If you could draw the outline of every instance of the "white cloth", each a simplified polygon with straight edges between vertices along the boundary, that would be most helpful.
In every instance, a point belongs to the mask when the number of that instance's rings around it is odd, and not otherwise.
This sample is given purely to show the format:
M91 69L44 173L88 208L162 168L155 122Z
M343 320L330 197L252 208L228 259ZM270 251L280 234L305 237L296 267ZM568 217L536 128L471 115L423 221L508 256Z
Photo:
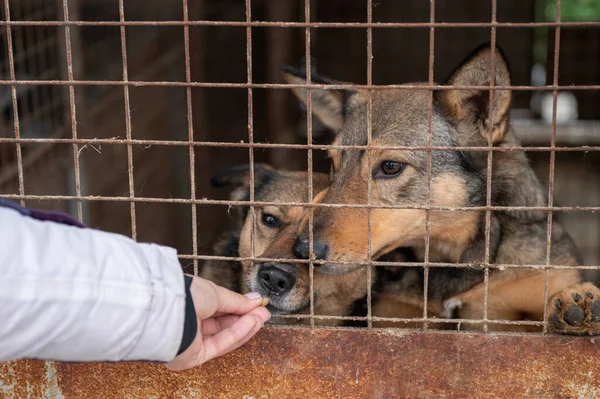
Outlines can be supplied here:
M151 244L142 244L120 235L35 220L9 208L0 207L0 361L30 358L64 361L110 361L133 360L168 361L175 357L181 343L184 323L185 295L183 272L174 249Z

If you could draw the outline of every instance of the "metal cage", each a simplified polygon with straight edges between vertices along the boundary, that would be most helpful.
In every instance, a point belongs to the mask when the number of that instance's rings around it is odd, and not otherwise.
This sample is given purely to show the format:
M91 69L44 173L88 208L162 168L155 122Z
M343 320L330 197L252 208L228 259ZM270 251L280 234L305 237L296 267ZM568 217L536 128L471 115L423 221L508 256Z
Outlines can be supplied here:
M464 147L459 150L488 152L487 201L483 207L451 208L457 212L477 210L486 213L486 247L490 245L490 213L497 211L517 211L521 209L491 204L492 157L499 151L526 151L538 176L547 187L547 206L534 208L547 214L546 265L494 264L487 255L483 265L486 305L482 319L465 319L458 322L483 325L484 333L431 332L427 310L428 272L431 267L473 267L429 261L429 212L446 208L430 205L413 208L426 210L423 316L415 319L376 317L371 312L371 267L416 265L371 260L370 213L379 206L370 203L352 205L369 211L369 258L367 265L367 316L334 317L315 314L312 299L308 314L282 316L309 321L306 327L269 327L245 347L185 376L172 375L152 365L74 365L25 361L0 366L0 397L64 397L306 397L594 397L600 394L597 338L556 337L546 334L546 321L492 320L487 315L488 272L494 268L573 268L550 263L551 225L557 218L572 235L585 256L581 268L595 274L600 268L600 106L599 102L600 21L561 20L565 2L556 1L553 20L540 18L540 1L502 2L437 1L419 2L280 0L211 1L77 0L3 0L0 65L0 196L36 206L71 212L87 225L178 248L183 269L198 275L202 261L263 261L259 253L247 258L218 256L210 252L220 227L229 224L229 206L264 206L254 196L255 176L250 173L250 201L223 199L224 193L208 186L209 172L233 163L270 162L273 166L308 170L308 197L313 199L312 172L328 168L321 152L332 147L325 127L311 116L311 94L305 111L291 102L286 90L293 88L324 88L307 77L305 84L281 84L279 66L300 62L305 70L334 70L344 80L360 82L354 85L334 84L329 87L363 89L369 96L367 153L371 146L371 92L393 88L430 90L428 140L430 145L433 91L448 88L437 83L478 41L505 42L508 58L515 57L513 86L489 85L491 99L499 88L514 92L513 127L523 144L518 147ZM579 119L561 124L557 119L560 93L571 92L579 104ZM541 334L490 333L486 329L493 324L538 326ZM316 319L365 321L368 328L323 328L314 325ZM427 151L431 179L431 153L448 149L429 145L408 149ZM373 321L397 322L401 328L373 329ZM327 261L307 260L312 284L314 265ZM419 330L401 329L408 322L422 323ZM398 82L418 80L426 84L399 86ZM305 207L345 205L290 203Z

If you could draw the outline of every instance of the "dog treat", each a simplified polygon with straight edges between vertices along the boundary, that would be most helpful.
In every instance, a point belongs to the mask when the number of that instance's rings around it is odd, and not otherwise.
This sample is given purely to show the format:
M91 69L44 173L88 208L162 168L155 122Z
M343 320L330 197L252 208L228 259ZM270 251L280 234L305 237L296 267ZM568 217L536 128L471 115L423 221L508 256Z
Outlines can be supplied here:
M268 305L270 301L268 297L262 297L262 299L260 305L261 306L266 306Z

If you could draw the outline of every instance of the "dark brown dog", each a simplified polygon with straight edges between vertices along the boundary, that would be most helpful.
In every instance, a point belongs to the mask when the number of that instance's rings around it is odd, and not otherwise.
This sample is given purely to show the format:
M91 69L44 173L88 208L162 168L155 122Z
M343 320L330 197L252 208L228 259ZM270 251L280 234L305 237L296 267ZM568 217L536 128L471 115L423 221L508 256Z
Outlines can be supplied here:
M489 90L476 88L461 90L455 86L489 87L492 77L491 62L493 57L495 86L510 86L509 68L501 51L484 44L461 64L446 83L455 87L434 92L431 119L429 123L429 103L431 92L424 89L400 89L378 90L371 93L371 140L369 150L359 148L329 149L334 177L321 202L328 204L366 204L368 199L367 186L371 178L371 204L396 207L372 209L370 238L372 258L378 258L400 247L411 247L422 261L425 257L426 206L438 207L429 213L429 262L468 263L468 268L432 267L429 272L428 301L441 305L449 298L458 318L481 319L484 315L483 281L485 272L479 265L489 259L492 264L519 265L546 265L546 212L514 211L493 212L490 219L489 251L486 251L486 213L477 210L455 211L445 209L486 205L486 173L488 154L484 151L463 152L453 148L464 146L488 147L488 142L497 147L521 145L509 126L510 90L495 89L491 116ZM353 266L339 262L362 262L367 261L368 211L361 208L320 207L314 211L314 255L329 262L319 267L319 273L339 274L351 271ZM544 295L545 269L491 268L490 272L487 314L488 320L542 320L545 306ZM574 285L583 282L580 273L572 269L551 269L548 279L550 329L567 333L594 333L600 330L600 306L598 291L587 285ZM312 109L316 116L337 133L334 145L349 146L367 146L369 95L366 91L312 89ZM535 175L522 151L506 151L493 153L491 201L492 205L541 207L546 205L547 193ZM550 261L551 265L576 265L580 262L574 243L561 226L555 221L552 225ZM299 258L309 259L307 228L295 240L294 251ZM305 83L304 73L287 67L284 77L288 83ZM406 284L408 295L423 294L422 278L417 278L414 285ZM431 128L431 145L448 149L431 151L430 184L428 180L428 133ZM292 89L301 101L306 102L306 89ZM313 75L312 82L326 84L334 81ZM492 324L491 329L520 329L515 326ZM420 149L389 149L388 146L415 147ZM475 323L465 326L477 330L482 325Z
M306 208L299 206L278 206L277 203L308 203L308 172L291 172L276 170L267 165L255 165L255 200L261 202L271 202L275 204L262 207L256 205L254 215L254 257L280 259L296 259L291 249L306 212ZM307 314L310 306L310 280L308 264L277 262L265 262L255 263L248 261L237 262L209 261L203 265L200 275L218 284L239 292L257 291L270 300L268 308L273 314ZM343 275L331 275L315 272L313 278L314 314L318 316L346 316L359 313L364 309L360 305L367 292L367 271L364 267ZM222 256L252 257L251 243L252 217L248 207L239 207L240 224L222 238L215 247L215 253ZM214 186L236 186L231 196L232 200L249 200L249 169L247 164L223 170L211 180ZM317 194L328 186L329 178L326 174L313 173L313 190ZM317 324L337 325L342 323L339 319L316 319ZM275 321L290 323L293 319L280 319Z

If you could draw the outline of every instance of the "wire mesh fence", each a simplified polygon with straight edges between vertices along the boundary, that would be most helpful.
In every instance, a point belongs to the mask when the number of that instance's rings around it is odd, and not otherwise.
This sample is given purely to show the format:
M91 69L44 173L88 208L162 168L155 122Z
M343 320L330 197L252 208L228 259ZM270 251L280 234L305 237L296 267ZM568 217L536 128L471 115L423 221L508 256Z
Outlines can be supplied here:
M550 271L576 269L592 274L600 268L599 168L600 139L597 71L600 21L561 20L561 0L554 5L554 21L536 18L536 2L526 1L512 6L492 0L470 10L466 2L399 5L369 0L350 6L337 2L298 1L188 2L113 1L111 5L96 1L4 0L2 21L4 42L0 80L2 120L0 139L0 195L28 204L67 210L91 226L177 247L184 269L199 275L203 262L274 263L296 264L308 271L308 305L298 314L278 314L286 323L302 319L312 326L323 323L364 322L370 329L383 322L426 329L439 325L514 326L537 327L545 333L548 313L541 320L492 318L488 313L490 279L495 271L520 270L544 271L544 304L549 298ZM413 205L392 205L372 199L378 189L371 173L366 173L366 199L341 203L311 202L319 193L313 173L329 171L325 151L364 151L369 162L376 151L409 151L426 153L425 196ZM269 256L257 246L257 224L268 206L309 209L347 209L367 212L365 255L352 260L318 258L315 253L313 212L306 213L309 259ZM452 90L489 92L487 124L494 127L494 98L509 89L514 99L513 128L521 141L495 146L490 137L486 145L435 144L436 93ZM414 92L427 90L426 145L374 142L374 97L383 92ZM432 156L449 151L485 155L483 203L469 206L435 204L432 197ZM524 211L545 213L545 261L537 265L494 261L492 223L497 213L517 214ZM476 269L483 273L482 317L444 319L429 313L432 269ZM432 257L432 212L483 213L484 260L462 263ZM424 210L422 253L415 262L380 260L379 248L373 251L374 211ZM361 315L318 314L314 279L321 279L321 265L356 266L364 271L366 309ZM494 158L500 155L526 151L546 189L543 205L505 205L494 200ZM314 116L316 90L361 91L366 103L365 143L335 142L324 123ZM451 86L435 82L457 64L476 40L504 46L513 70L513 83ZM379 271L385 268L410 269L419 268L422 287L418 317L378 316L371 305L381 292L373 292ZM258 195L257 166L264 161L278 168L306 171L306 194L295 200L262 201ZM248 206L249 256L214 254L211 245L218 237L216 230L236 229L227 208ZM235 163L248 164L248 198L222 199L227 193L209 187L209 176L216 170ZM553 230L559 218L583 252L583 266L551 261ZM297 64L296 56L307 77L300 83L281 82L282 64ZM318 72L330 70L351 83L312 81L318 65ZM304 108L289 101L288 90L307 90ZM542 79L531 77L541 59L546 64ZM591 37L589 46L571 46L579 36ZM574 119L567 109L574 97L580 113ZM534 49L543 35L546 44L540 57ZM491 52L489 68L495 78L495 52Z

